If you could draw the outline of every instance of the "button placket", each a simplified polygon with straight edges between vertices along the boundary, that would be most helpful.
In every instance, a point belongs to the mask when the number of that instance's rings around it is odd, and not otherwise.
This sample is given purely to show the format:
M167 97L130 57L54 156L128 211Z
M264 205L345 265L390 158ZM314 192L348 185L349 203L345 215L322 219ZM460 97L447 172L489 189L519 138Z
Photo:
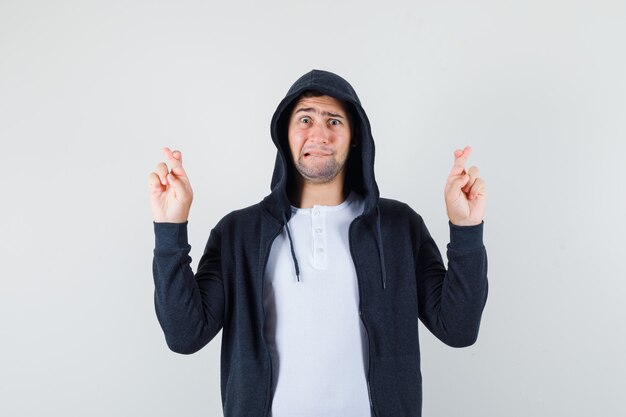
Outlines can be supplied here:
M314 206L312 214L313 253L314 267L317 269L325 269L327 265L326 228L325 219L326 212L323 207Z

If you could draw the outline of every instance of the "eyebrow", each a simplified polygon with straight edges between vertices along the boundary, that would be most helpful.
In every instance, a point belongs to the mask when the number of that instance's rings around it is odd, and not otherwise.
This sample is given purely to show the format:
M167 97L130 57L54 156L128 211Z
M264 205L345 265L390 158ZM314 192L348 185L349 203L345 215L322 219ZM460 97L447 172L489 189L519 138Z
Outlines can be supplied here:
M307 108L300 108L293 113L295 114L301 112L307 112L320 113L314 108L309 107ZM323 114L321 115L328 116L339 118L344 118L342 115L325 111L321 113Z

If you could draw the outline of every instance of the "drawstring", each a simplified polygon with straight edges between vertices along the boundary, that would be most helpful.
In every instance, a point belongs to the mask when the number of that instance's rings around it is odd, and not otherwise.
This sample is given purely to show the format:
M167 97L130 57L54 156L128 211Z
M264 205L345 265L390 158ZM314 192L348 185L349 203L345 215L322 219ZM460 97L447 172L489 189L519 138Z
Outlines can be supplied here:
M382 238L380 222L380 209L378 203L376 207L377 209L377 241L379 254L380 264L382 275L382 283L383 289L386 289L386 271L384 257L383 247L382 242Z
M386 289L386 271L383 248L382 239L381 227L380 222L381 224L380 216L381 218L380 209L378 205L376 206L377 212L376 225L377 229L376 237L379 255L381 274L382 285L383 289ZM294 264L296 275L297 281L300 282L300 272L298 262L296 257L291 234L285 214L283 212L283 217L284 225L286 229L290 244L290 248L292 257Z
M294 263L297 280L298 281L300 281L300 277L299 268L297 260L295 253L292 239L290 231L286 217L284 211L283 214L282 212L283 216L284 223L290 243L291 252Z

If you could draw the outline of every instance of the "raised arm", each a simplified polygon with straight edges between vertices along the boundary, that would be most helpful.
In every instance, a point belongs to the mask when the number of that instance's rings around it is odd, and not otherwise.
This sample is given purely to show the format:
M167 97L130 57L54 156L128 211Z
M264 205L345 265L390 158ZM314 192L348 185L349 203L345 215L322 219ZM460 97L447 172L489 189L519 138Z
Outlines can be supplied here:
M199 262L197 274L194 274L190 266L191 259L187 233L188 217L193 195L189 179L182 165L182 156L181 152L163 148L170 170L164 162L157 164L156 172L149 173L148 180L155 237L155 245L153 261L153 275L155 287L154 299L157 318L162 328L169 348L176 352L186 354L194 353L206 345L219 331L223 324L224 295L221 274L220 247L220 237L217 228L211 231L204 253Z
M153 275L155 287L154 300L157 317L164 333L167 344L172 351L184 354L194 353L211 341L223 326L224 306L224 291L222 283L220 251L220 235L217 228L211 231L205 250L198 264L198 270L195 276L190 266L191 258L188 254L191 248L187 238L187 222L180 224L154 222L155 242L153 264Z
M486 250L483 243L483 218L486 200L484 179L478 177L479 169L473 165L466 173L465 164L472 151L471 147L467 146L462 150L454 150L454 163L447 180L444 193L449 221L450 241L447 246L448 268L445 267L439 250L422 219L419 219L420 245L416 258L416 272L419 302L419 317L432 333L446 344L456 347L468 346L474 343L477 337L482 313L487 297L488 288L487 271L488 267Z
M439 250L422 219L420 217L421 241L416 261L416 272L419 312L419 318L424 324L438 339L452 347L464 347L473 344L477 339L483 310L487 299L488 288L487 271L488 267L487 254L482 239L484 223L472 226L457 226L449 222L450 234L450 242L447 246L448 268L445 267Z

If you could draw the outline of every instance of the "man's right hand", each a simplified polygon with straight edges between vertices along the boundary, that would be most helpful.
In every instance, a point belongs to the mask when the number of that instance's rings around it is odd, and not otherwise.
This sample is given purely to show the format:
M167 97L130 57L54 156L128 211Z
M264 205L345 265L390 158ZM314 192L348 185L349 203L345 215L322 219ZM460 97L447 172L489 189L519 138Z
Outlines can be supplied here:
M193 198L193 193L190 182L182 165L182 155L180 151L176 151L172 152L168 147L164 147L163 152L172 171L168 171L168 167L165 162L158 163L156 167L156 171L149 174L148 179L151 207L154 222L185 223L188 219L190 209Z

